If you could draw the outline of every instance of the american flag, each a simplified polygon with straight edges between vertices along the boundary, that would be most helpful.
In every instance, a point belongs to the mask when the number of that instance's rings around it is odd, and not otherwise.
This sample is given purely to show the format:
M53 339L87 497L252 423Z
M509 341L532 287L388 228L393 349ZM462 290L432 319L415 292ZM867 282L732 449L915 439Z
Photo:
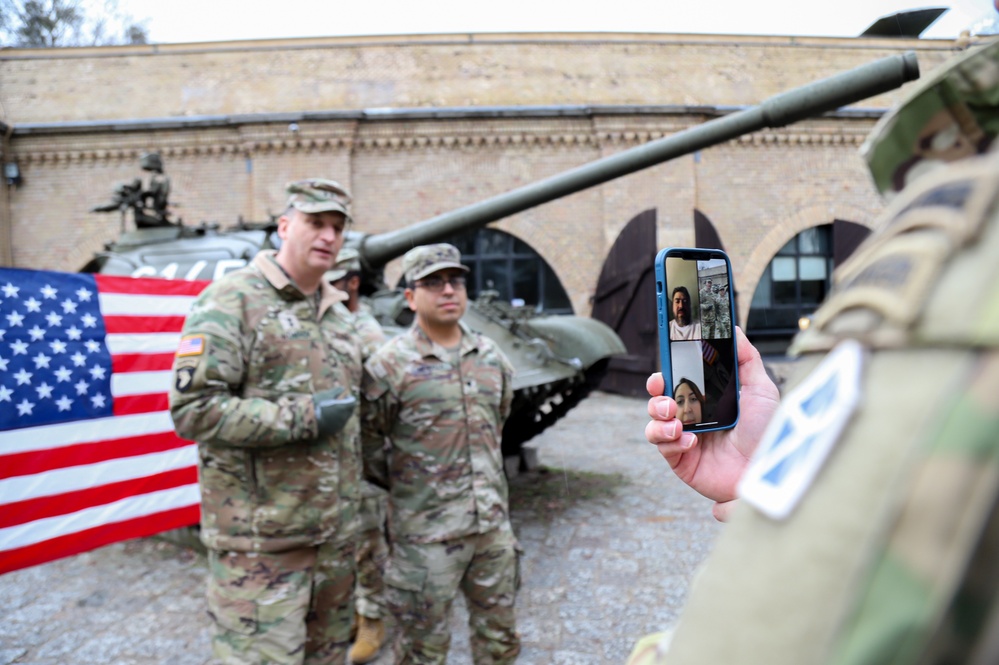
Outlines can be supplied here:
M209 282L120 277L0 268L0 574L121 541L199 522L199 506L195 444L175 436L167 402L173 360L183 323L193 299Z

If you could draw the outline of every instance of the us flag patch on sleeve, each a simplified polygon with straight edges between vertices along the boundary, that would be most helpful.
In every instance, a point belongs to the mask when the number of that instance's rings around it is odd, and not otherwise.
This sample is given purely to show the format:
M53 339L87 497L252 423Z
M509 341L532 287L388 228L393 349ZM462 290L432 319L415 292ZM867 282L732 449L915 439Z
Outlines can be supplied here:
M205 351L205 339L203 335L195 335L193 336L186 336L182 338L176 353L176 357L184 357L200 355Z

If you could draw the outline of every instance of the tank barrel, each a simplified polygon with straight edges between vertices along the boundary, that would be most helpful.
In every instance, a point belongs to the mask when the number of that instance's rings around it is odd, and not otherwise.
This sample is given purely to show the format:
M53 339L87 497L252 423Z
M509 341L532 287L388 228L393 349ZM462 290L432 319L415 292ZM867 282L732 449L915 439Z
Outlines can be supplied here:
M418 245L438 241L556 199L669 160L761 129L781 127L897 88L919 77L919 66L914 52L890 56L774 96L756 106L721 117L677 133L586 164L525 186L388 233L367 236L362 242L360 253L365 264L376 268Z

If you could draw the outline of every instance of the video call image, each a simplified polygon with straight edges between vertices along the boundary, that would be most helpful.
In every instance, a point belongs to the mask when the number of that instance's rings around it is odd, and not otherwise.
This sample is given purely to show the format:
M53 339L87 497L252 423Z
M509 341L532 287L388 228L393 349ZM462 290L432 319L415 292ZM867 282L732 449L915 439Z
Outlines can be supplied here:
M728 270L724 259L697 261L668 256L665 263L669 303L669 334L673 395L678 407L678 417L685 426L698 425L705 427L730 422L736 414L733 330Z

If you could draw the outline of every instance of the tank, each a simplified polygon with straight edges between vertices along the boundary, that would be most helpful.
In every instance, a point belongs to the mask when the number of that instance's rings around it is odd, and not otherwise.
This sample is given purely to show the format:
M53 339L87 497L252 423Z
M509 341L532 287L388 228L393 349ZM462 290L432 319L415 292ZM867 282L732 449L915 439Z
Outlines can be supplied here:
M383 266L416 245L443 241L521 211L695 151L762 129L784 126L897 88L920 75L914 52L882 59L776 96L755 106L616 154L474 204L383 234L349 233L345 244L358 250L363 268L362 293L369 297L378 319L390 331L410 324L410 314L400 290L390 288L383 280ZM563 315L538 315L498 300L488 292L470 302L464 321L496 341L515 365L513 411L503 431L504 456L522 455L522 444L558 420L599 384L611 357L627 351L617 334L602 322L586 317ZM142 276L158 275L172 278L213 279L246 263L260 249L276 246L275 221L253 224L243 222L224 230L215 225L186 226L170 219L165 207L152 213L143 208L150 199L135 182L110 203L93 210L135 212L136 227L91 260L83 271ZM163 190L162 162L147 160L158 167L159 191Z

